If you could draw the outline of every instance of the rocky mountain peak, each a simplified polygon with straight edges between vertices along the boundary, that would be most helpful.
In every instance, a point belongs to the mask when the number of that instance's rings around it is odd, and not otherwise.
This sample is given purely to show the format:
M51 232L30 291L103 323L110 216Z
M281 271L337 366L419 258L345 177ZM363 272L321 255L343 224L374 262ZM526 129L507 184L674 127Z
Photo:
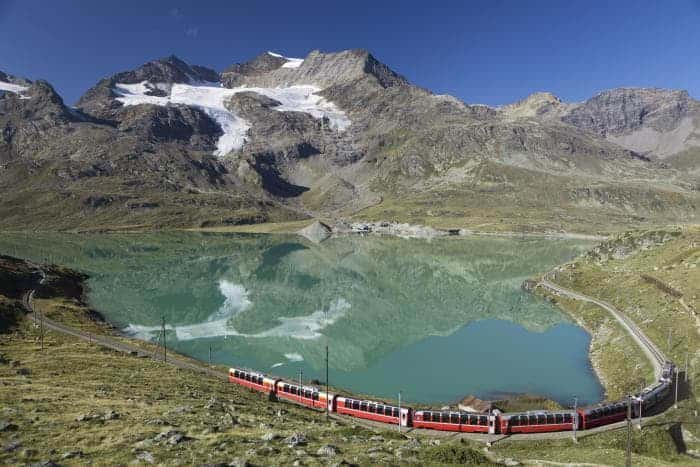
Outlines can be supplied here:
M602 135L618 135L645 127L661 132L669 131L677 127L681 119L687 116L691 110L698 107L698 102L691 98L686 90L674 90L655 88L618 88L602 92L590 99L575 107L563 120L580 128L584 128L598 133Z
M273 52L266 52L248 62L231 66L221 74L222 83L227 87L248 86L273 87L296 85L312 85L324 89L331 86L348 84L360 80L370 80L377 87L385 88L410 84L407 80L376 59L372 54L362 48L338 52L326 53L316 50L312 51L303 59L292 59Z

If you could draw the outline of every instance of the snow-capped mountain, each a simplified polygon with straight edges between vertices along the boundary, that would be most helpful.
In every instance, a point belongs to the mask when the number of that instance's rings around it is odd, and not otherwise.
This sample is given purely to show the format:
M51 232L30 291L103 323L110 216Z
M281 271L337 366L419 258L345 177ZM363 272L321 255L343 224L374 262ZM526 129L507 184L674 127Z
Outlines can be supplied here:
M102 79L69 109L47 82L23 80L0 72L0 179L4 201L0 214L8 225L25 225L27 208L36 213L36 222L71 228L80 225L201 225L293 219L313 215L390 219L468 226L474 223L528 223L535 219L542 229L604 230L615 225L662 219L694 219L697 215L700 105L685 93L639 89L613 90L580 104L564 103L551 94L538 93L518 103L500 108L466 104L451 96L437 95L415 86L362 49L328 53L313 51L303 58L291 58L277 52L265 52L247 62L234 64L220 73L170 56Z

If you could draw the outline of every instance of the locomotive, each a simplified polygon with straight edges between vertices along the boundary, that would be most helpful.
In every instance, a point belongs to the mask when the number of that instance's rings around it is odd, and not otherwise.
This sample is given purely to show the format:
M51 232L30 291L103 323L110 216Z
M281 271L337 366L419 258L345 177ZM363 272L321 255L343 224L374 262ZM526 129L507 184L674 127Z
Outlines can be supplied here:
M270 397L289 401L308 407L393 425L444 431L497 434L537 433L588 429L621 421L627 417L628 401L624 400L571 410L550 411L540 410L517 413L504 413L494 409L489 414L439 410L416 410L410 407L400 407L376 401L357 399L327 392L319 388L272 377L259 372L230 367L228 378L230 382L264 393ZM631 417L637 417L648 412L668 396L672 387L672 376L675 368L671 362L666 362L659 380L641 391L634 399L631 409Z

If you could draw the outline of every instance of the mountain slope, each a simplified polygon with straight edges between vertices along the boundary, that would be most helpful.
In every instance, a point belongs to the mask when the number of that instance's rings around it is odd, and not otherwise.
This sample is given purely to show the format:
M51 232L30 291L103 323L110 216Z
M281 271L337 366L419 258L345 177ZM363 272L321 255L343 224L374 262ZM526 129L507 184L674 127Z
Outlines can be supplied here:
M171 56L101 80L78 101L76 110L65 107L48 83L22 81L25 90L0 94L0 121L4 137L0 150L0 178L7 196L0 213L9 226L45 224L59 228L124 225L187 226L297 219L316 214L339 219L407 220L441 226L544 230L563 229L607 231L633 224L697 221L699 183L691 136L674 146L697 111L697 102L682 92L624 89L609 91L581 104L567 104L545 92L500 109L466 104L451 96L436 95L415 86L362 49L330 53L314 51L301 60L267 51L247 63L235 64L219 74ZM69 214L59 218L46 204L48 199ZM36 221L24 217L27 207L38 214Z

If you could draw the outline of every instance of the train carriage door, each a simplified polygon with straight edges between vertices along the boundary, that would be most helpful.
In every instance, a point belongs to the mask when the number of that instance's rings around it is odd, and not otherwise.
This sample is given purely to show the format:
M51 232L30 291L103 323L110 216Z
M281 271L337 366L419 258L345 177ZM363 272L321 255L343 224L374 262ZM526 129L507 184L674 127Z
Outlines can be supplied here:
M329 413L330 412L335 412L336 410L334 404L335 406L336 400L336 396L331 394L326 393L326 400Z
M501 413L497 410L493 410L488 416L488 433L491 434L495 434L496 432L496 428L497 416Z
M401 416L400 425L404 427L408 426L408 409L402 408L401 411Z

